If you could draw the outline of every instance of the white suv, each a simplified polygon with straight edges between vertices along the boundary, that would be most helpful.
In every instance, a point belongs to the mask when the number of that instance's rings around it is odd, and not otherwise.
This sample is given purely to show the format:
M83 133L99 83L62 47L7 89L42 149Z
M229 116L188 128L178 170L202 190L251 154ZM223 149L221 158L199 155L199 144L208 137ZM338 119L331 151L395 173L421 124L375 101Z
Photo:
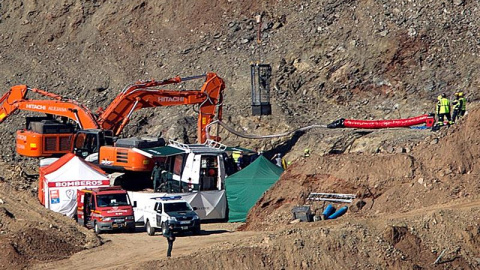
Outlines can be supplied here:
M182 199L181 196L164 196L162 197L156 197L149 199L151 200L145 210L144 218L147 234L153 236L157 228L161 228L163 233L169 224L172 224L174 232L179 232L190 231L194 234L200 234L200 219L188 202Z

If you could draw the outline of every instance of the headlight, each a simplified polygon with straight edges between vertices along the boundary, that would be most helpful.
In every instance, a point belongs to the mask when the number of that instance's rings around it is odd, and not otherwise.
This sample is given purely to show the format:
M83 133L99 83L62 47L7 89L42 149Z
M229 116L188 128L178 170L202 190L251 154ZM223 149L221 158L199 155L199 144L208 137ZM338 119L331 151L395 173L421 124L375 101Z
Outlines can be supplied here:
M134 216L128 216L124 219L129 220L134 220Z
M177 219L174 217L170 217L170 219L169 220L173 222L177 222Z
M196 215L191 219L194 220L199 220L200 219L198 215Z
M104 217L106 218L102 218L102 221L111 221L111 218L109 217Z

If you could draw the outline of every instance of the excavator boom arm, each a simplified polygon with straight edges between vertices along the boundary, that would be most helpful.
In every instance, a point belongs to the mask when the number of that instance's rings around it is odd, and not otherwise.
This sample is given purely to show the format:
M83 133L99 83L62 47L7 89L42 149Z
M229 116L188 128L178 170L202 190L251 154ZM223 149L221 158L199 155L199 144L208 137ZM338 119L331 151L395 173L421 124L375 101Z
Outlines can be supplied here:
M130 119L133 112L144 108L164 106L190 105L199 104L198 139L202 142L206 141L205 128L216 117L221 119L221 104L223 100L223 96L224 84L223 80L213 73L209 73L205 75L183 78L177 77L162 81L158 81L140 82L130 86L121 93L99 117L98 122L101 128L113 131L115 135L119 135ZM199 78L207 78L201 90L185 90L181 91L175 90L160 90L150 89L153 87L176 83Z
M3 95L0 99L0 123L4 121L9 116L18 110L32 111L66 117L78 123L80 127L84 129L93 128L97 128L99 127L92 113L85 107L72 100L64 100L64 98L56 94L51 93L38 89L31 89L24 85L18 85L11 88L11 90ZM36 92L43 96L51 98L56 100L30 100L25 97L28 91Z
M71 102L62 101L42 100L24 100L14 103L14 104L18 109L22 110L31 111L54 115L59 116L66 117L74 121L79 125L81 129L95 129L99 127L94 117L91 113L81 106Z

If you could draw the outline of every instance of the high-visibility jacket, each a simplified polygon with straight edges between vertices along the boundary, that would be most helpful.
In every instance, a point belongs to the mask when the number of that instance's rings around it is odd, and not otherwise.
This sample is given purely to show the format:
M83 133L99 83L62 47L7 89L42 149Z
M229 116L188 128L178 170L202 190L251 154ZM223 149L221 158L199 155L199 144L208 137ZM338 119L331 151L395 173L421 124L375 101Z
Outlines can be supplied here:
M455 100L454 99L453 105L454 103L454 110L459 111L465 111L466 109L466 99L462 97L463 98L459 98Z
M461 104L460 109L463 111L467 110L466 109L466 99L465 97L461 97L460 99L459 97L459 100Z
M446 98L442 98L438 101L437 106L437 113L440 114L446 114L450 113L450 101Z

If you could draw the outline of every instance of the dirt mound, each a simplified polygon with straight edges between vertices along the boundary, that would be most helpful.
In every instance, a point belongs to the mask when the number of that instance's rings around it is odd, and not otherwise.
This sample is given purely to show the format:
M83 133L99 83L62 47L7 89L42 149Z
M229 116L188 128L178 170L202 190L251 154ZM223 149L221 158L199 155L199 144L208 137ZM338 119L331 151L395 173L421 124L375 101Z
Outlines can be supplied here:
M365 204L350 205L350 210L346 216L340 218L345 226L367 222L372 228L366 229L373 235L383 235L382 239L390 244L392 250L402 255L403 261L407 260L420 267L428 267L427 261L433 262L439 255L438 247L443 247L450 252L449 256L454 265L471 269L478 264L468 256L480 251L474 244L478 241L478 221L476 217L480 204L478 193L480 186L478 179L480 172L477 162L480 157L480 138L474 134L480 133L480 110L474 109L457 125L444 129L425 138L423 142L414 147L410 153L385 154L381 153L375 155L359 154L347 154L319 156L315 155L297 161L283 174L280 179L257 203L248 215L246 225L241 229L270 231L282 228L292 221L292 208L297 205L309 204L316 215L320 215L326 204L321 202L307 201L307 196L312 192L343 193L357 194L357 202L361 201ZM375 249L374 239L364 239L370 243L369 250ZM465 237L467 231L468 245L461 244ZM395 263L387 267L399 268L403 267ZM458 250L451 250L456 245L462 245ZM351 242L345 246L350 247L357 243ZM330 221L321 221L331 227ZM344 250L341 256L348 256ZM343 204L333 204L339 208ZM386 222L377 222L383 218Z
M74 220L48 210L39 204L38 200L30 195L29 193L19 192L6 183L0 182L0 245L3 251L0 257L0 268L4 269L9 268L19 268L43 261L58 260L69 256L81 250L99 245L101 240L92 232L78 226Z
M291 215L284 215L294 205L301 205L307 203L306 198L310 192L346 193L352 193L371 203L361 213L365 215L374 215L382 213L392 213L409 211L415 209L445 203L459 199L472 199L477 197L477 193L480 183L475 180L480 173L477 161L480 157L480 138L476 135L480 130L480 110L472 110L461 122L456 125L426 137L425 141L414 147L410 153L387 154L381 153L372 156L367 154L348 154L319 156L315 155L297 161L283 174L281 178L261 199L250 213L246 227L248 229L268 229L276 224L286 224L290 219ZM284 210L282 215L276 213L277 208ZM281 216L283 220L278 220L277 216Z
M444 211L441 217L436 217L436 222L432 223L427 218L420 224L413 221L419 217L408 217L393 222L385 220L351 219L347 221L333 220L321 222L292 224L283 229L272 232L267 232L262 236L249 237L234 243L221 243L207 249L201 249L192 255L178 257L173 260L160 260L142 264L142 268L183 269L236 269L240 268L259 269L370 269L450 269L454 268L465 269L474 269L480 265L474 259L479 249L472 246L473 238L478 238L479 234L469 232L470 236L463 237L457 233L447 236L440 241L436 240L443 229L449 233L465 229L465 227L455 228L447 225L450 219L460 213L459 223L464 224L465 220L459 211ZM438 265L432 265L444 249L445 251ZM431 226L427 229L419 226ZM464 245L462 241L469 242ZM474 213L479 214L478 209Z

